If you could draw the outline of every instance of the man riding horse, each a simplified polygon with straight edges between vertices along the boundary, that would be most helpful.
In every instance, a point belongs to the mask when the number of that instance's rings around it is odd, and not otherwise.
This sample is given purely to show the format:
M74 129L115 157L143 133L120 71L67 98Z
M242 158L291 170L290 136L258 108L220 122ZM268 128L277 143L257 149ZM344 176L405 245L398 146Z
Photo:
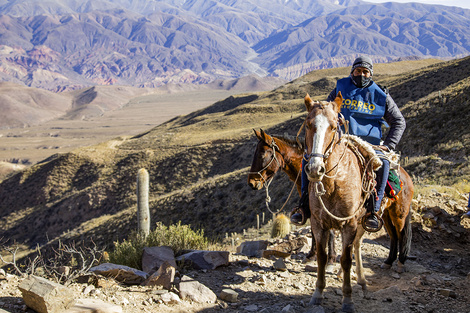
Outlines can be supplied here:
M354 62L349 76L338 80L336 87L329 95L326 101L333 101L339 91L343 96L343 101L340 112L349 123L349 133L358 136L374 146L375 151L379 156L384 155L383 151L394 149L400 140L406 127L405 120L397 105L389 94L387 90L383 89L372 80L373 72L373 64L371 59L365 55L357 58ZM366 204L367 212L364 223L368 230L378 231L381 227L376 213L379 211L386 187L390 165L386 158L382 158L383 165L376 173L376 195L371 195ZM306 158L302 160L302 195L298 206L293 211L291 215L291 222L297 225L303 225L310 216L308 190L309 181L305 172ZM381 143L382 133L381 127L384 121L391 127L385 139Z

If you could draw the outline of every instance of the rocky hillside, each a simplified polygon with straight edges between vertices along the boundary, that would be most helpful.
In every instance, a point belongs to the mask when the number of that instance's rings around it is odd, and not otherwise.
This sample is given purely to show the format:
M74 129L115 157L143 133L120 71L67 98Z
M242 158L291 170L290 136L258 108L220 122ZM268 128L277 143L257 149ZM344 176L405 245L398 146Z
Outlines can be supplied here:
M219 79L232 79L252 74L277 76L290 81L313 70L348 65L359 54L369 54L375 62L384 62L407 56L450 58L460 57L470 54L470 10L455 7L409 3L393 3L371 4L360 0L254 1L242 0L182 1L168 0L150 1L111 0L89 1L48 1L44 3L33 0L0 1L0 80L56 91L77 89L93 85L125 85L153 87L171 83L188 83L203 84Z
M311 73L271 91L229 97L201 110L185 116L178 117L133 138L119 138L96 146L86 147L67 154L55 155L1 182L0 187L0 237L11 239L31 247L55 242L91 238L100 245L109 245L115 240L125 238L129 231L136 228L136 175L139 168L146 168L150 174L150 202L152 222L161 221L167 224L179 222L203 229L213 239L221 238L227 233L238 232L256 225L256 215L265 212L265 192L251 190L247 185L246 178L256 143L252 128L262 128L272 134L287 134L295 135L305 116L303 97L308 92L316 98L324 99L332 88L337 77L347 75L349 68ZM396 68L407 69L406 74L376 76L378 80L389 85L393 96L403 111L408 122L408 128L400 146L403 162L416 183L435 183L464 186L470 178L470 167L468 162L470 133L463 120L468 114L468 89L470 85L467 75L470 58L438 63L421 69L411 70L417 61L406 61L381 66L383 74L388 66L392 73ZM283 204L292 185L283 175L279 175L270 187L273 208L278 208ZM287 207L293 206L295 199L291 200Z

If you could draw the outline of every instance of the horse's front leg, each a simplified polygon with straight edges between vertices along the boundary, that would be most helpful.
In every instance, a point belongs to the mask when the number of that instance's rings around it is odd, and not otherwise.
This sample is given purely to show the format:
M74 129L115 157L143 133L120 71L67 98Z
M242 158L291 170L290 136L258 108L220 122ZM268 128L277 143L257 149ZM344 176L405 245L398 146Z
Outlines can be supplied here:
M327 256L326 249L328 237L328 230L322 230L320 225L315 225L312 220L312 231L314 235L316 244L317 264L318 268L317 271L317 275L316 288L311 298L310 305L321 305L323 298L323 291L326 285L326 270Z
M367 297L367 281L365 277L362 260L362 253L361 249L362 243L362 239L365 232L365 230L361 227L363 226L359 226L357 230L356 237L354 241L354 242L355 259L356 263L357 283L361 286L365 297Z
M349 225L343 226L342 234L343 240L342 253L340 261L343 272L343 284L342 289L343 293L342 306L342 312L355 312L354 305L352 298L351 274L352 258L352 252L353 244L356 248L356 236L357 226ZM356 255L356 262L359 260L361 259L360 254L360 249L355 251L360 255ZM361 268L363 262L359 261Z

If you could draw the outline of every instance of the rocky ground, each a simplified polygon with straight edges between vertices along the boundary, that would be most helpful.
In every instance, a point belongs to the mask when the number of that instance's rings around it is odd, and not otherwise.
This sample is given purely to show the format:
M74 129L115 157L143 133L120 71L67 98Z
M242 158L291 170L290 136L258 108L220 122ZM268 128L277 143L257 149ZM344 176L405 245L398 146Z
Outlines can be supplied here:
M388 254L388 238L384 230L374 234L368 233L364 237L363 252L365 272L368 283L368 293L364 293L354 279L353 296L357 312L470 312L470 254L469 250L470 226L470 218L462 218L466 204L465 199L453 200L447 195L436 192L428 197L415 199L413 215L413 237L411 259L406 262L407 272L397 273L394 266L389 270L380 269L380 265ZM214 304L206 304L194 303L184 300L163 301L162 291L143 286L122 286L114 284L101 288L90 287L84 284L73 283L70 287L78 298L97 299L120 306L123 312L131 313L144 312L270 312L304 312L309 313L328 312L341 312L342 282L336 274L340 268L338 263L327 275L327 283L324 302L321 307L308 306L316 282L315 261L306 262L304 254L300 253L285 259L286 271L276 270L273 265L277 259L251 258L232 251L230 255L230 265L212 270L193 270L183 269L179 271L209 287L218 297L223 289L230 289L238 293L238 300L234 302L227 302L220 299ZM0 281L0 312L35 312L25 306L18 286L22 278L12 275L8 275ZM341 240L337 237L337 248Z

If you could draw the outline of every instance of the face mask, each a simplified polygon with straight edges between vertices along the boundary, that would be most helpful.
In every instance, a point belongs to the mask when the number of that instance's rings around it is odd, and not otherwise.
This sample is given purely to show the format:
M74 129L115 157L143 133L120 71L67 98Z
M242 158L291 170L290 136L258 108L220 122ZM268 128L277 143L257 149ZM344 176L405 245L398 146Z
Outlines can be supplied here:
M364 88L365 87L370 83L371 79L371 77L367 78L365 76L359 75L357 76L352 76L352 78L354 85L360 88Z

